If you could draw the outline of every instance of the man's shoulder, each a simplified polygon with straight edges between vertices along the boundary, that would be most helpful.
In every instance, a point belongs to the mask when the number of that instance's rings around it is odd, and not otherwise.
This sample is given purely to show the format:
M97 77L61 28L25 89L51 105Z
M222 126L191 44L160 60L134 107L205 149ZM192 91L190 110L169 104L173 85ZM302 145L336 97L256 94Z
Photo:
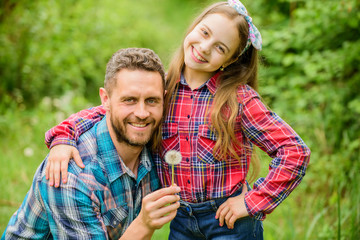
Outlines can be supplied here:
M99 146L97 145L102 142L96 142L100 139L104 139L104 136L110 138L106 124L106 118L103 118L102 120L98 122L91 128L80 136L78 141L77 142L77 147L81 158L87 158L96 156L98 151Z
M96 133L96 129L98 124L95 124L93 127L79 137L79 139L77 142L77 146L79 153L81 157L86 157L92 155L96 155L97 149Z
M84 168L80 168L72 158L70 161L68 167L68 187L72 186L73 187L79 188L79 185L86 184L88 184L87 188L91 188L96 186L98 182L102 182L104 184L106 180L103 169L101 159L98 155L98 149L96 131L97 124L86 132L81 135L77 143L77 146L81 160L82 160L85 166Z

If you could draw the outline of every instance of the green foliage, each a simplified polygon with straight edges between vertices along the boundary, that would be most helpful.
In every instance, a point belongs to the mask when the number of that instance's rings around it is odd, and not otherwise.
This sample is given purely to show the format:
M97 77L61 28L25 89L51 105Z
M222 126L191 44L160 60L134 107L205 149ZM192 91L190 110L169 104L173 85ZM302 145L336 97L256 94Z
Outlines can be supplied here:
M182 19L188 19L190 3L186 1L137 1L136 7L132 1L54 1L41 0L37 1L25 1L14 3L11 11L3 12L0 28L0 76L1 80L0 87L0 112L6 110L8 104L13 102L21 106L31 107L40 102L43 96L60 96L70 89L78 94L87 96L93 100L98 97L97 89L103 82L106 62L117 49L127 47L145 47L154 49L166 63L175 44L179 44L184 27L189 23ZM167 9L177 9L175 13ZM175 21L179 24L169 24Z
M360 192L358 188L360 164L360 123L359 119L360 97L360 74L358 68L360 64L360 13L360 1L315 1L309 0L300 4L289 15L284 25L280 25L262 32L264 40L263 62L265 66L261 73L261 91L263 96L274 109L278 113L285 118L304 138L312 150L312 155L308 173L304 181L307 186L306 190L312 198L323 199L319 204L320 212L311 214L316 220L312 222L311 230L321 223L322 231L308 231L306 239L317 238L335 238L339 232L347 239L354 239L360 235L359 231L354 231L360 222L359 217L359 198ZM338 217L337 209L341 210Z
M360 239L360 209L360 120L360 74L358 69L360 65L360 4L358 0L321 1L267 0L249 1L244 1L263 37L262 65L260 69L260 93L270 107L287 121L302 137L312 150L311 162L304 180L294 192L264 221L265 239ZM106 0L102 1L73 0L61 1L21 1L3 0L0 9L0 164L6 167L0 168L0 235L4 229L10 217L22 200L31 183L36 167L48 152L43 143L44 132L70 114L88 106L99 103L97 90L102 84L106 63L113 52L122 47L145 47L154 49L167 65L174 49L181 43L184 32L195 14L211 1L181 0L165 0L117 1ZM169 225L157 231L153 239L167 239ZM267 168L263 167L262 176L267 175Z
M53 125L58 123L70 114L83 108L89 107L88 101L69 92L69 93L59 98L52 99L47 97L42 100L38 105L36 109L26 110L28 109L12 108L1 115L0 122L0 150L1 154L0 161L1 168L0 169L0 190L1 194L0 201L0 234L1 236L12 214L17 210L24 198L26 193L29 189L36 169L40 163L47 155L48 151L44 143L44 132L48 130Z

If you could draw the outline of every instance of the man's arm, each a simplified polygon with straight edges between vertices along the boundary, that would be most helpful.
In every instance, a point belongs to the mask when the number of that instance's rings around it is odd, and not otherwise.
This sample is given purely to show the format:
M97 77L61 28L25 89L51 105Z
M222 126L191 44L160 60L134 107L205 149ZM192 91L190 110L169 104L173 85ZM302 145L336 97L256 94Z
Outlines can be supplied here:
M69 174L69 183L58 188L54 188L48 185L43 175L42 180L39 184L39 194L48 219L51 234L56 238L81 239L107 239L107 230L101 214L100 205L100 200L91 189L92 181L88 182L83 181L72 174Z
M93 195L89 189L89 184L76 180L76 176L69 174L70 183L59 188L55 188L48 186L43 171L46 160L40 166L35 174L32 185L21 206L15 214L11 218L4 234L4 239L47 239L51 236L56 239L107 239L107 234L105 225L102 220L99 207L99 202L95 195Z
M88 190L89 183L82 181L72 181L73 174L69 174L69 183L58 188L54 188L43 182L41 186L48 190L46 195L42 194L46 208L50 208L50 229L52 234L59 238L66 235L70 239L107 239L108 234L105 223L100 211L101 200L92 192ZM175 217L177 208L180 207L179 196L174 194L180 192L180 187L174 186L161 189L151 193L144 197L142 203L142 208L137 218L129 226L120 239L125 240L150 239L156 229L160 228Z
M14 213L9 222L6 229L1 238L5 240L26 238L37 239L45 239L49 236L50 232L49 224L47 220L45 209L42 208L42 204L37 198L35 192L37 187L37 183L33 182L32 186L28 192L22 204L18 210Z
M142 207L140 212L137 218L133 221L120 239L123 240L151 239L152 236L155 230L161 228L165 224L171 221L176 215L177 210L180 205L179 201L180 197L174 194L180 192L180 187L176 186L170 186L170 187L161 189L153 192L144 197L142 203Z

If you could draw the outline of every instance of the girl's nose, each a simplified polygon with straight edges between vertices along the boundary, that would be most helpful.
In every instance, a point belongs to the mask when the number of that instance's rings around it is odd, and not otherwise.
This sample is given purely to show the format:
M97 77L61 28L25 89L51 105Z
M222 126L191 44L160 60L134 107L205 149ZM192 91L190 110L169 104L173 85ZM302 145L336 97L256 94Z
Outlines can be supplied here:
M211 42L206 40L203 40L200 44L200 51L206 54L209 54L210 52L211 46Z

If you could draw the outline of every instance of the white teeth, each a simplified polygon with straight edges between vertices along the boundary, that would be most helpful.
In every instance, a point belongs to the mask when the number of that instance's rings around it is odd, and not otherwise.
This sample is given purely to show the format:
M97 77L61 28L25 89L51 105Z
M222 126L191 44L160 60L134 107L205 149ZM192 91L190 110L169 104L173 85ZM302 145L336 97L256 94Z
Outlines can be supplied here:
M193 51L194 55L199 61L206 62L206 59L205 59L198 55L198 54L194 49Z
M132 126L137 127L145 127L146 125L147 124L143 124L131 123Z

